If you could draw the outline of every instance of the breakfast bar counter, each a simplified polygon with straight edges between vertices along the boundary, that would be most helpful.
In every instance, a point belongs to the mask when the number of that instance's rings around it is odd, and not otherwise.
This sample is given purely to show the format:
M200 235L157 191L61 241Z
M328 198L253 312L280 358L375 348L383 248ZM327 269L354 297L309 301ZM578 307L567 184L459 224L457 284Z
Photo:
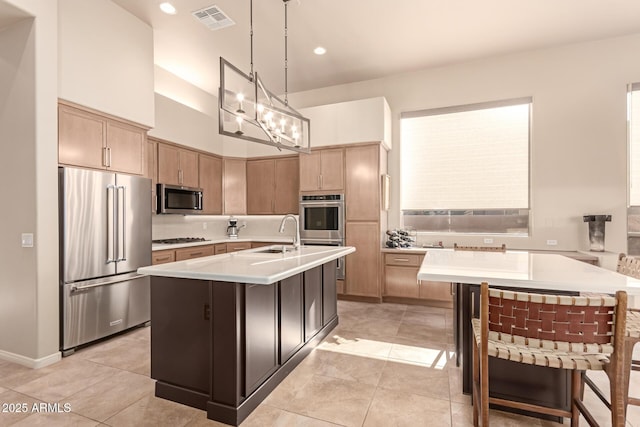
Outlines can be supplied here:
M224 254L141 268L138 272L151 275L151 377L156 380L156 396L204 410L208 418L232 425L239 425L252 411L338 323L336 287L337 259L355 251L354 247L315 246L294 248L280 245L275 245L228 254Z
M626 291L631 296L640 296L640 280L560 255L520 251L491 252L441 249L427 252L417 276L417 280L445 281L454 283L454 335L457 363L462 363L463 373L463 393L471 394L472 379L472 347L471 318L479 315L480 284L485 281L492 287L538 293L576 295L583 292L612 294L619 290ZM501 359L490 358L490 395L565 409L570 408L570 375L566 372L554 372L543 367L524 365Z

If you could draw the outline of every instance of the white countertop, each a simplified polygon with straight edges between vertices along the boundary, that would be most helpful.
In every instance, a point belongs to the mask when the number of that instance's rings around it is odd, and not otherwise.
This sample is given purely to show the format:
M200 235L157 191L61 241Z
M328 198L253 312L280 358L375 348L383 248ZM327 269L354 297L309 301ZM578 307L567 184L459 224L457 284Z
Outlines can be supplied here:
M234 282L254 284L270 284L310 269L354 252L356 248L349 246L301 246L298 250L281 253L268 253L262 252L269 248L277 248L282 246L274 245L231 253L205 257L145 267L138 269L138 273L155 276Z
M418 280L442 281L473 284L479 284L486 281L491 285L495 285L539 289L547 289L584 292L613 293L618 290L625 290L630 295L640 295L640 280L557 254L549 254L521 251L491 252L469 251L455 251L450 248L427 252L417 276Z
M152 244L152 251L156 251L170 249L177 249L186 247L190 247L223 243L246 242L270 242L288 244L292 244L293 236L283 236L281 235L276 237L265 236L253 237L249 236L233 239L226 237L216 238L209 240L185 243L165 244Z

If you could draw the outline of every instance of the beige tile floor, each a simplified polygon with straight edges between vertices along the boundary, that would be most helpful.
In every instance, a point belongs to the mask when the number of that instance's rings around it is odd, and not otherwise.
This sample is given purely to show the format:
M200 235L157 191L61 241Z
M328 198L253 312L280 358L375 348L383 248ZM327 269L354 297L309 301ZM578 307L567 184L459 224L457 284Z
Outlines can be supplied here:
M394 304L369 304L339 301L340 324L271 394L243 423L242 427L287 426L472 426L470 398L461 393L461 371L454 363L451 310ZM141 328L82 350L54 365L38 370L31 370L12 363L0 361L0 404L25 404L27 411L0 412L0 426L225 426L207 419L203 411L154 397L154 382L150 377L150 328ZM495 426L556 426L560 424L491 410L491 424ZM610 425L605 407L588 391L586 401L603 425ZM33 405L59 403L63 412L32 412ZM630 407L628 426L640 427L640 407ZM634 393L640 397L640 372L632 373ZM598 383L608 384L600 375L593 375ZM65 403L70 411L64 412Z

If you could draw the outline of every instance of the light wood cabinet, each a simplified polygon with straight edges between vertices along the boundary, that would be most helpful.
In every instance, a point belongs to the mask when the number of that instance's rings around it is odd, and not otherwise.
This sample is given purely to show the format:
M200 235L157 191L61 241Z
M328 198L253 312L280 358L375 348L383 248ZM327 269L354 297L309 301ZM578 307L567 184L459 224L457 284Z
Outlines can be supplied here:
M152 251L152 265L167 263L175 261L175 250L162 250L158 251Z
M381 298L379 273L380 243L381 236L379 222L352 222L346 224L346 245L356 247L356 251L346 257L345 278L345 294L349 295Z
M175 260L178 261L196 258L214 255L214 245L201 245L199 246L189 247L177 249L175 251Z
M414 254L403 251L384 253L384 277L383 296L395 298L409 298L422 301L433 301L439 303L444 303L451 304L453 300L452 293L451 283L447 282L427 281L417 281L417 275L424 258L423 254Z
M222 158L202 154L198 154L198 161L199 187L203 189L203 214L222 214Z
M247 241L248 242L240 242L226 243L226 249L227 253L249 249L251 249L252 245L251 242Z
M247 214L275 214L298 213L298 205L299 179L298 174L299 162L297 157L286 157L288 158L248 160L246 172L247 182Z
M247 214L246 192L247 188L246 173L246 160L242 159L226 158L223 161L223 213L228 215L237 214Z
M378 145L366 145L345 148L345 161L346 179L345 191L346 221L360 220L369 221L377 221L380 215L380 161L380 149Z
M163 143L158 143L158 181L163 184L168 184L189 187L198 187L198 153L194 151Z
M145 167L146 129L78 108L63 104L58 105L58 160L60 164L78 166L141 175L145 174Z
M147 140L146 155L146 159L145 172L144 176L152 180L151 197L151 205L152 213L156 213L157 207L156 191L157 179L157 141L150 138Z
M342 191L344 188L344 150L340 148L325 149L314 151L309 154L300 154L300 176L299 181L300 191Z
M220 254L227 253L227 248L226 243L222 243L214 245L214 254L216 255Z
M247 192L247 214L270 214L274 212L275 208L276 183L275 178L275 161L270 159L268 160L248 160L246 168Z

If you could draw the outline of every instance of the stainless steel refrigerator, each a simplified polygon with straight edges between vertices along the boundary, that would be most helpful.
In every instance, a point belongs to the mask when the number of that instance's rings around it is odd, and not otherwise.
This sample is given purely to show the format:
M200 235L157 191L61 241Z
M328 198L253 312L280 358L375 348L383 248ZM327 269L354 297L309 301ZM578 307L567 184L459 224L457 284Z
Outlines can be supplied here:
M149 201L151 194L151 179L114 173L64 167L59 167L60 270L61 348L64 356L73 353L76 347L149 321L150 317L150 278L136 273L137 268L151 264L151 214Z

